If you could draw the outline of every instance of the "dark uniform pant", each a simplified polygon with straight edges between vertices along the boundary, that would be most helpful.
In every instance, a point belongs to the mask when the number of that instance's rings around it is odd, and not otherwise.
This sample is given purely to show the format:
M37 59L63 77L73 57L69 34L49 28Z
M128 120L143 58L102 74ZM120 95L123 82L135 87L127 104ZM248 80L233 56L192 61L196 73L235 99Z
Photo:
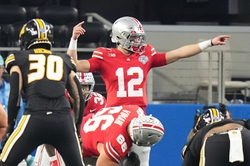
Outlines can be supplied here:
M48 111L46 112L40 112L36 114L29 115L24 115L19 123L18 127L14 131L8 140L4 147L1 155L1 159L0 166L16 166L21 160L25 158L35 149L40 145L45 143L54 146L58 151L61 155L64 161L67 166L84 166L82 158L81 150L72 117L70 111Z
M219 134L215 134L212 136L208 137L203 146L204 150L204 153L202 158L201 156L200 162L202 162L205 164L201 165L200 163L200 166L250 166L250 130L248 130L244 128L241 132L243 150L244 162L238 162L240 161L232 162L234 163L229 162L229 157L230 145L229 136L227 133Z

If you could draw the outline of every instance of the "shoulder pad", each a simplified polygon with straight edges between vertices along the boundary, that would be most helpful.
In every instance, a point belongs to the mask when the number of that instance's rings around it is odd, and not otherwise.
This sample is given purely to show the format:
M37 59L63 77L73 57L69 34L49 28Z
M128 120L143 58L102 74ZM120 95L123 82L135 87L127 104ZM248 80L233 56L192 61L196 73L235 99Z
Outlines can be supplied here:
M103 59L104 56L108 55L108 52L112 52L112 49L103 47L99 47L93 52L92 57L93 57L101 59Z
M156 54L156 50L155 49L152 45L148 44L146 47L145 52L151 53L149 54L152 56Z
M10 55L6 58L5 63L5 67L8 72L9 72L11 67L14 65L15 65L15 56L12 52L12 54L8 54Z

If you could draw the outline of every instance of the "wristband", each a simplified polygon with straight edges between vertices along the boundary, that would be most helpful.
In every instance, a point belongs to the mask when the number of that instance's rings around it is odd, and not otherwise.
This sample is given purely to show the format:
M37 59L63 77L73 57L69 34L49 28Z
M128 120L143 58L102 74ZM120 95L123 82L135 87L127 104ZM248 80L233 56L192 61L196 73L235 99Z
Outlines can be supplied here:
M199 48L200 46L201 51L206 50L204 49L208 49L207 48L212 46L212 40L210 40L212 39L208 40L198 43Z
M77 40L75 40L71 38L70 43L68 49L71 50L77 50Z
M213 42L212 44L212 39L211 40L210 38L211 46L214 46Z
M51 156L48 158L50 158L50 162L51 161L57 160L57 159L56 155Z

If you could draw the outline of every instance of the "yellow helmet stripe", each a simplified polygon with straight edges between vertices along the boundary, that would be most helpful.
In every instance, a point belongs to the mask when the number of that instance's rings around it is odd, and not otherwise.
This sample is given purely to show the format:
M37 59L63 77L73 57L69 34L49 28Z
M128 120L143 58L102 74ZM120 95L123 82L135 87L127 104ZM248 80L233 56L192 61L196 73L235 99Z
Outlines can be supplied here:
M215 108L212 108L212 113L214 117L217 117L218 116L217 111Z
M19 34L19 37L21 37L22 33L23 35L25 31L24 30L27 24L24 24Z
M45 30L45 26L44 22L40 19L36 19L36 23L37 22L39 27L38 32L39 30L38 34L38 38L44 39L45 37L45 32L44 34L45 31L40 32L42 31L40 31L41 29Z

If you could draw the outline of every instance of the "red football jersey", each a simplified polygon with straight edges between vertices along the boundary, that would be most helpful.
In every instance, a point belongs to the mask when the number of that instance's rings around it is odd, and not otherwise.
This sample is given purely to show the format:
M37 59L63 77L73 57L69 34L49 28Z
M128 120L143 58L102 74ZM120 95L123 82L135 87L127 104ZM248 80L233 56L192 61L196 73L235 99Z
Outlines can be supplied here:
M90 98L87 102L87 106L86 104L84 111L84 116L85 116L91 113L94 114L99 110L105 107L106 105L106 98L100 94L96 92L92 92L92 94Z
M99 110L105 107L106 105L106 98L100 94L96 92L92 92L92 94L89 100L88 99L86 106L85 104L84 115L82 116L86 116L91 113L91 114L95 114ZM67 90L65 90L65 94L69 101L70 101L71 98ZM75 110L71 109L71 112L74 113L74 111Z
M107 97L107 106L132 105L138 105L144 109L147 105L146 85L148 72L152 68L161 66L166 65L166 58L165 53L156 53L155 49L151 45L147 45L145 52L141 54L136 53L126 56L121 52L115 48L105 48L101 47L97 48L97 50L93 52L92 56L89 60L90 66L90 72L99 71L106 85Z
M119 162L127 153L130 149L132 145L132 141L129 136L127 132L127 126L132 119L139 116L144 114L143 110L139 107L134 105L124 105L117 107L107 107L100 110L94 115L89 114L88 116L84 117L82 122L81 129L81 136L83 143L83 152L85 157L95 156L99 156L99 153L97 149L97 142L103 143L105 152L110 159L115 162Z

